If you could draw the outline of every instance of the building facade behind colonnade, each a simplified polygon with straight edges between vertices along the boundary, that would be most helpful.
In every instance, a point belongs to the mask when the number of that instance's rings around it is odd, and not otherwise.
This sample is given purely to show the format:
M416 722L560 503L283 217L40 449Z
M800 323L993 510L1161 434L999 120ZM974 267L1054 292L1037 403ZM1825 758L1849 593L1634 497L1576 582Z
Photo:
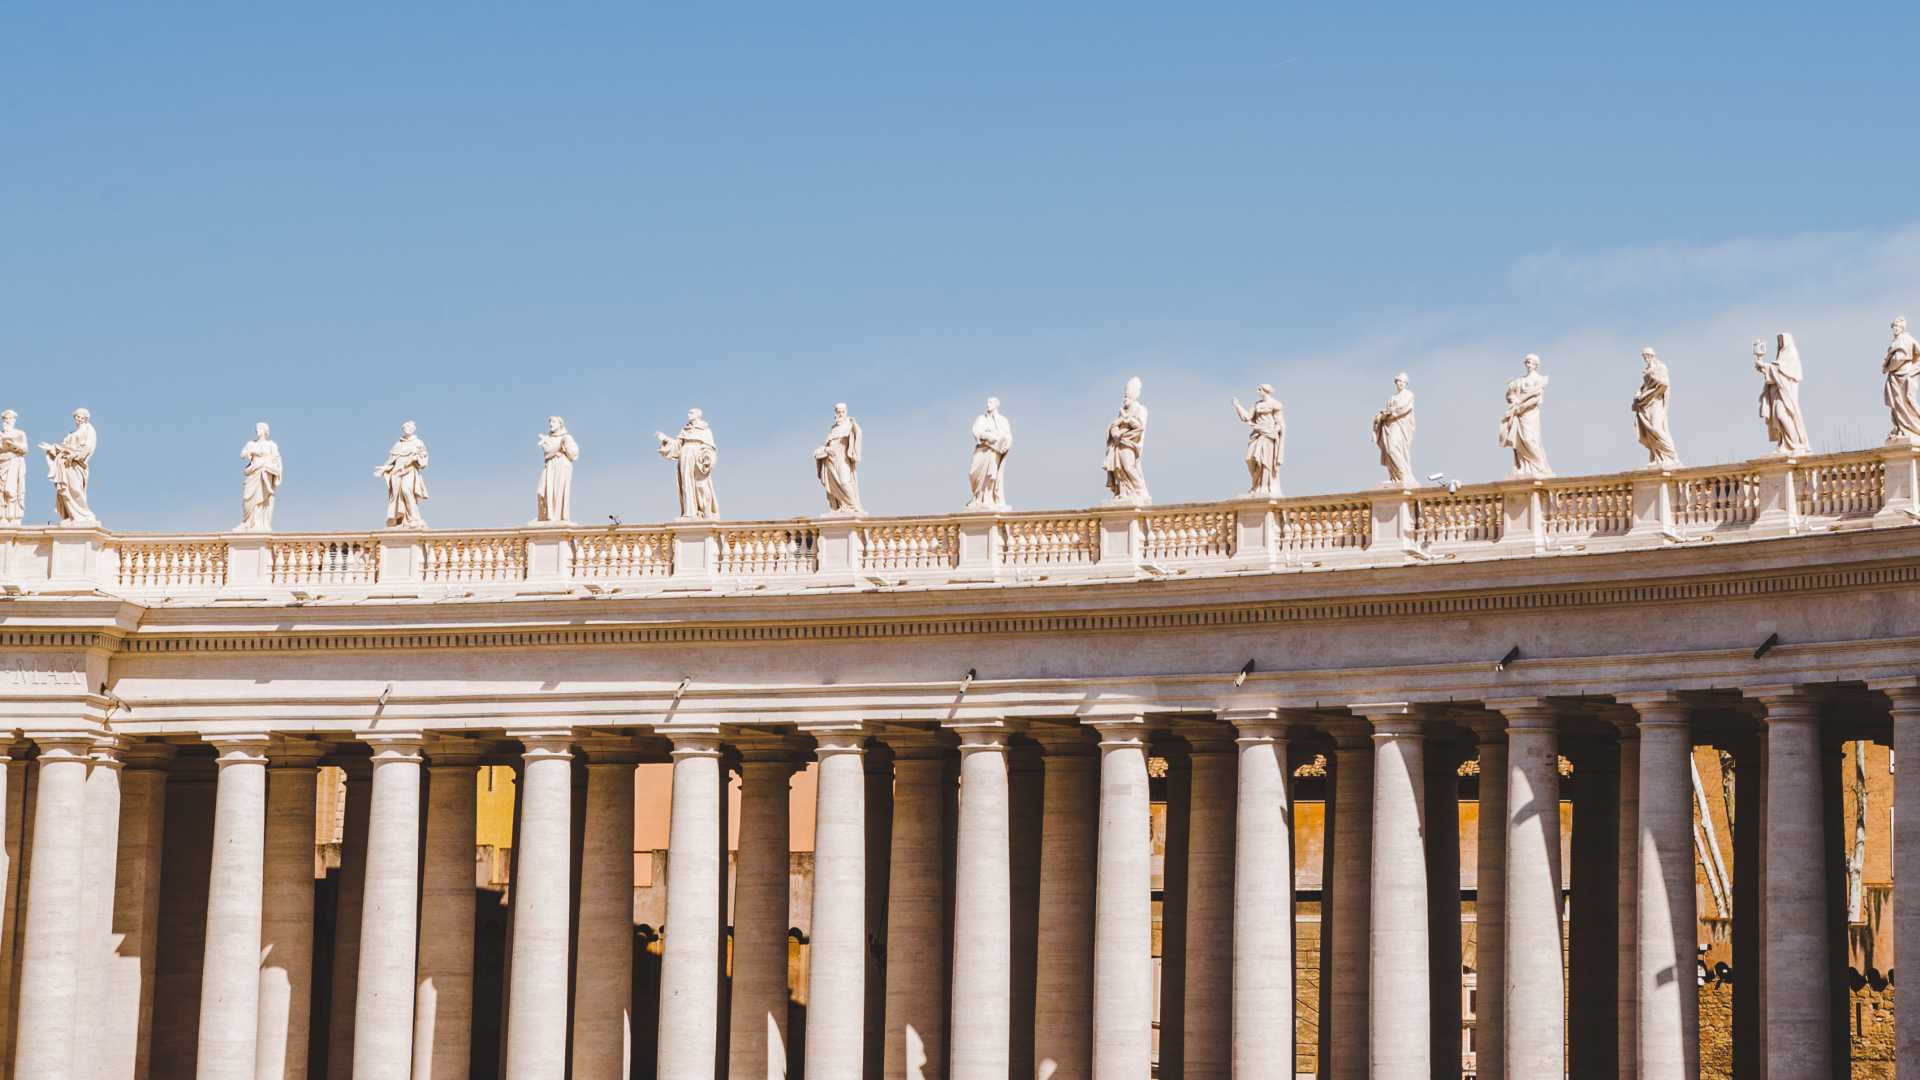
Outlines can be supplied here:
M1702 915L1711 985L1726 988L1733 1076L1848 1075L1852 923L1871 902L1858 864L1869 747L1920 752L1920 456L1902 446L1666 471L1159 507L590 528L150 535L86 526L0 529L0 708L8 731L0 936L0 1029L9 1077L626 1077L1248 1078L1460 1076L1467 1010L1479 1077L1684 1077L1699 1069ZM663 913L635 949L635 775L644 762L672 774ZM476 805L507 767L516 793L508 831L507 904L476 903ZM816 769L810 890L794 896L790 783L808 762ZM315 891L315 819L324 768L345 772L336 871ZM1895 907L1891 946L1874 944L1873 980L1920 929L1919 901ZM1920 839L1920 814L1892 819L1894 893ZM1920 1071L1920 1021L1895 1017L1901 1077ZM1297 979L1296 950L1318 946L1317 971Z

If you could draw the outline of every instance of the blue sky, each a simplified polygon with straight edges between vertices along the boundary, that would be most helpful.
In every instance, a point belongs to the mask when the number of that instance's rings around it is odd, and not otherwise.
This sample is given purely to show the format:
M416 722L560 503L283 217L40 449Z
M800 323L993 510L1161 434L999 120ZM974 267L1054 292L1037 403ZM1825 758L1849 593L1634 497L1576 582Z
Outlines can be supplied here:
M1416 467L1489 480L1508 467L1493 439L1504 385L1529 350L1545 358L1547 447L1561 473L1608 471L1643 462L1626 411L1646 343L1673 368L1675 438L1687 462L1731 460L1764 451L1748 342L1791 329L1810 370L1805 402L1817 448L1870 445L1886 434L1876 369L1892 314L1920 315L1920 100L1914 77L1920 8L1841 14L1761 10L1430 13L1382 8L1318 14L1216 6L1207 14L979 5L963 16L833 6L332 6L323 11L212 3L157 7L9 6L0 41L0 397L36 441L58 439L73 405L90 406L101 435L93 502L109 527L210 531L238 521L239 448L260 418L271 422L289 466L276 523L283 529L377 527L384 504L371 470L408 417L432 447L430 522L444 526L514 525L531 517L537 431L558 411L584 446L575 516L649 521L673 514L672 479L650 435L703 406L721 442L720 499L728 517L787 517L824 508L809 456L842 399L867 429L866 501L875 513L943 512L965 502L966 424L991 393L1016 423L1009 492L1017 508L1082 506L1101 498L1100 436L1129 374L1146 380L1149 480L1161 502L1222 497L1244 489L1243 437L1226 398L1271 380L1289 409L1288 493L1355 490L1379 478L1366 424L1404 368L1422 403ZM28 520L46 520L52 496L33 461Z

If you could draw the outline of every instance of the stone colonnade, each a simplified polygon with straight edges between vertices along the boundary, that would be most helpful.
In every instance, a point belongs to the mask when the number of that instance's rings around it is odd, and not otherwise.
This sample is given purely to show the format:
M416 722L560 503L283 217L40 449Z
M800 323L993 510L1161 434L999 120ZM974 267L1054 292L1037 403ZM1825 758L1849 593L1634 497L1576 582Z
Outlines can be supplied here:
M344 747L263 732L207 736L215 761L194 1076L305 1079L311 1039L327 1038L332 1075L402 1080L467 1076L474 1030L473 769L517 742L521 777L503 1059L513 1080L625 1080L636 1040L631 992L633 765L667 745L673 772L667 927L660 979L657 1075L765 1080L788 1075L788 784L809 753L820 762L804 1075L815 1080L906 1078L1146 1080L1155 1053L1148 755L1169 752L1181 771L1178 933L1168 932L1159 1012L1161 1076L1288 1077L1296 1071L1293 780L1299 762L1326 756L1329 842L1323 901L1322 1075L1400 1080L1459 1075L1458 763L1478 757L1478 1075L1690 1078L1697 1070L1692 750L1732 717L1745 735L1741 777L1761 777L1766 873L1735 920L1768 974L1735 1024L1763 1044L1768 1077L1828 1076L1839 1065L1822 776L1837 709L1890 714L1894 747L1920 758L1920 679L1847 690L1764 685L1729 696L1641 692L1602 699L1356 704L1340 711L1242 707L1165 719L1149 713L1070 720L966 720L943 728L851 723L802 731L676 726L638 737L554 727L463 740L416 732L366 734L347 856L358 903L341 904L332 1020L310 1016L316 935L311 846L316 769ZM33 820L24 902L10 1075L47 1079L187 1075L153 1053L165 790L175 746L31 729L31 798L0 804ZM1562 754L1576 760L1573 938L1563 960ZM727 911L727 775L742 777L741 827L731 912ZM1896 905L1896 948L1920 951L1920 902ZM1920 858L1920 814L1898 821L1896 868ZM1920 1025L1898 1023L1901 1076L1920 1066ZM23 746L0 776L24 779ZM891 761L891 796L869 766Z

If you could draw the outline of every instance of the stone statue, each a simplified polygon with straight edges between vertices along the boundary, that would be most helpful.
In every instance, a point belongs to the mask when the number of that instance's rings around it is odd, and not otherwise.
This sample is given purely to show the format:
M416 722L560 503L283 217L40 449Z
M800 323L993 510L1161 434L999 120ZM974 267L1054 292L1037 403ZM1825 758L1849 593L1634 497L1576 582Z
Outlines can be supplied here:
M1678 468L1680 464L1669 428L1668 407L1670 384L1668 369L1651 346L1642 349L1643 381L1632 405L1639 441L1650 453L1649 468L1667 470Z
M1905 317L1896 317L1891 324L1892 339L1883 361L1885 380L1884 400L1891 410L1893 427L1887 442L1893 443L1920 444L1920 398L1915 395L1920 389L1920 345L1907 330Z
M687 421L676 437L656 432L661 457L678 462L678 491L681 520L716 519L719 515L713 475L718 454L712 433L699 408L689 409Z
M1513 449L1515 467L1509 479L1549 477L1553 475L1545 453L1541 430L1540 409L1549 378L1539 372L1540 360L1537 355L1529 354L1524 359L1526 374L1510 382L1506 391L1506 410L1502 418L1499 435L1499 445Z
M1262 384L1257 388L1258 398L1254 406L1247 408L1235 397L1232 402L1240 420L1251 425L1245 459L1251 482L1249 494L1254 496L1281 497L1279 471L1284 459L1285 421L1281 402L1274 398L1271 384Z
M428 467L428 451L425 443L417 436L415 423L410 420L403 423L400 439L391 446L387 461L375 470L376 475L384 478L387 486L387 527L423 529L428 526L421 514L420 504L429 498L423 472Z
M1777 338L1775 361L1771 364L1766 362L1764 342L1756 340L1753 347L1756 368L1764 378L1759 413L1766 423L1769 437L1775 444L1775 454L1790 455L1809 453L1810 449L1799 400L1799 390L1804 371L1791 333L1781 332Z
M16 413L9 409L0 413L0 526L21 524L24 518L26 490L25 475L25 457L28 447L27 434L15 427Z
M857 476L858 465L862 455L862 434L858 423L850 416L844 403L834 405L834 419L823 442L814 452L816 472L825 492L829 514L850 516L864 514L860 501Z
M1107 429L1107 444L1103 462L1112 502L1140 506L1149 504L1151 500L1144 478L1142 456L1148 410L1139 401L1142 384L1137 376L1126 382L1122 405L1116 418Z
M536 515L533 524L570 523L572 472L580 453L577 441L569 434L562 417L549 416L546 433L538 437L537 442L545 461L536 488Z
M99 523L90 508L87 494L90 470L90 460L97 448L97 437L86 408L77 408L72 415L75 427L60 444L38 444L48 460L49 478L55 490L56 511L62 525L75 526L93 526Z
M988 398L984 412L974 420L971 430L975 443L969 469L969 482L972 496L965 509L1005 511L1010 509L1005 496L1006 459L1013 443L1010 420L999 412L999 398Z
M1415 397L1409 388L1409 376L1403 372L1394 378L1396 390L1383 409L1378 412L1373 421L1373 439L1380 452L1380 461L1387 471L1386 486L1405 488L1416 486L1411 461L1411 452L1415 431Z
M235 531L271 531L274 505L284 469L278 445L269 438L269 425L264 422L256 423L254 438L244 445L240 455L245 463L243 474L243 518Z

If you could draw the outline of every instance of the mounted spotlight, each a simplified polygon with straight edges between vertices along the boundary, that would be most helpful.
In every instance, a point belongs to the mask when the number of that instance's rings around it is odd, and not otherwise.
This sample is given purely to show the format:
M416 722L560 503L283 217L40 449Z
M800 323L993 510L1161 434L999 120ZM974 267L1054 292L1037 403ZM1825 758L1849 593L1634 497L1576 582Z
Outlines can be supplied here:
M1757 660L1761 659L1780 643L1779 634L1776 632L1771 634L1753 653L1753 658Z
M1248 676L1255 669L1255 660L1249 659L1236 675L1233 681L1233 685L1237 688L1243 686Z
M1493 668L1494 672L1505 672L1521 655L1521 649L1516 645L1509 650L1500 660L1495 662Z

